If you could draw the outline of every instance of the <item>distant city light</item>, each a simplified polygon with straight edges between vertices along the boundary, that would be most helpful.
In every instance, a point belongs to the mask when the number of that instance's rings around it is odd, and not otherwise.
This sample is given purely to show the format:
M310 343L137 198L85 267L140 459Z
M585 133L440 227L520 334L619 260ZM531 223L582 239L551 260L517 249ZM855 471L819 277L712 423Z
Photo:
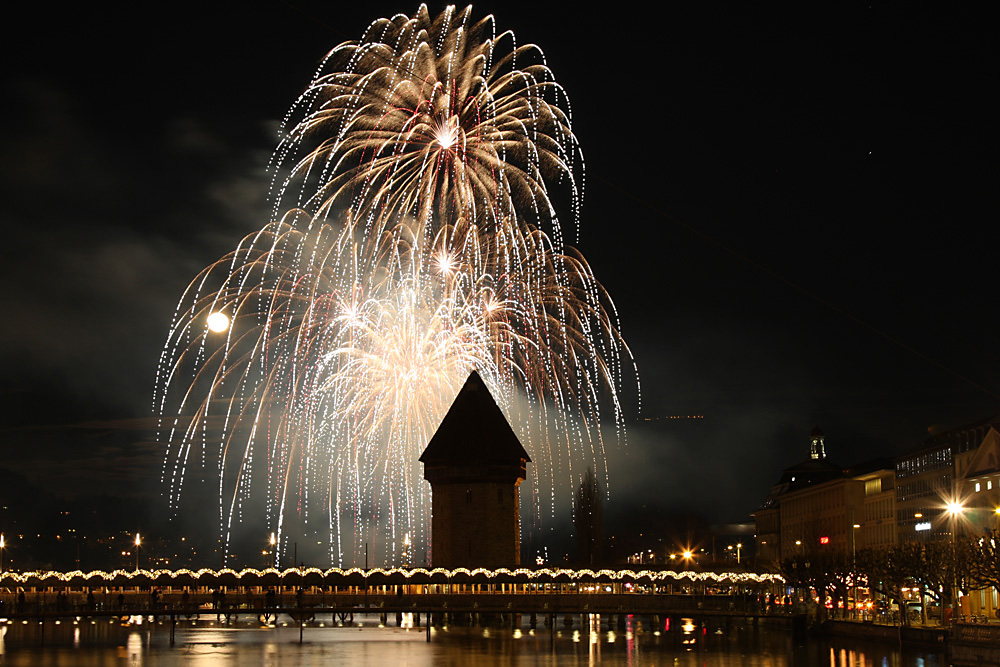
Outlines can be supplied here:
M701 414L693 414L689 415L670 415L658 417L644 417L642 421L678 420L676 419L689 419L696 420L705 419L705 415Z

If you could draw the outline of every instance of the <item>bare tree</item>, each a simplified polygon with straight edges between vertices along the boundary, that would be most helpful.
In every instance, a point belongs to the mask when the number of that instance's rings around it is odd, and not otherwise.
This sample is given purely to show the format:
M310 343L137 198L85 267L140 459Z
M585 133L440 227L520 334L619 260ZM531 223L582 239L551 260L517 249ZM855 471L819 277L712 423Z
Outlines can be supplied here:
M877 592L890 601L902 602L902 589L910 583L911 576L907 573L904 554L896 547L891 547L886 549L863 549L857 552L855 560L858 572L867 579L869 587L872 591Z
M959 573L967 576L969 588L981 588L992 587L1000 589L1000 531L992 530L983 535L965 540L959 544L958 553L958 563Z

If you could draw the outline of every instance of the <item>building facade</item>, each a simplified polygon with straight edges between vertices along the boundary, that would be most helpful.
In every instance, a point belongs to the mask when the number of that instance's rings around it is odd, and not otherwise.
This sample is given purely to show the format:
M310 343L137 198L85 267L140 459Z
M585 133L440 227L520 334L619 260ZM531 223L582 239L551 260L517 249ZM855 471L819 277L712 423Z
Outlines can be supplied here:
M854 479L864 484L864 493L863 510L855 523L860 524L857 548L888 548L898 543L895 479L895 470L891 463L875 466L873 470L857 474Z
M1000 539L1000 416L932 435L911 452L894 459L875 460L845 469L828 462L823 434L817 429L810 435L810 458L785 470L759 510L754 513L759 563L773 567L798 555L807 558L824 552L854 554L862 548L887 549L904 542L957 541L966 538ZM959 601L961 614L993 618L1000 615L1000 590L991 587L963 592Z
M809 439L809 458L786 469L759 510L754 512L759 562L776 564L793 557L835 552L852 556L858 549L889 546L896 543L895 472L891 459L878 459L844 469L827 459L825 438L821 430L815 428Z
M937 433L925 440L918 449L895 459L897 506L897 528L900 542L952 540L954 528L962 529L962 522L954 522L948 511L949 505L964 507L968 499L974 498L974 494L968 495L969 489L974 489L977 479L983 489L994 482L989 477L989 459L976 454L986 442L988 433L997 431L993 425L996 418ZM988 495L979 497L984 502ZM963 461L961 471L958 462Z

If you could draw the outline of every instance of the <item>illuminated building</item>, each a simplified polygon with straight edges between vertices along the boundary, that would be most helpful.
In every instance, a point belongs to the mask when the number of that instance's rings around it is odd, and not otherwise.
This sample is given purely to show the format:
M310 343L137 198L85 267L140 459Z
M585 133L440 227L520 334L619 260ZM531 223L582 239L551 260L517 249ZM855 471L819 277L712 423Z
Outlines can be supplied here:
M754 516L757 523L757 546L759 563L776 562L797 556L809 556L820 551L840 552L848 555L867 546L895 544L893 501L893 470L889 460L874 460L846 469L827 459L824 434L818 427L810 434L808 458L786 469Z
M989 425L981 442L975 449L959 454L955 457L958 500L963 503L964 527L973 534L984 533L1000 529L1000 422L995 422Z
M898 483L898 515L900 541L957 541L966 538L976 539L1000 528L1000 417L994 417L957 428L936 432L915 451L896 459ZM995 617L1000 607L1000 591L992 587L960 591L959 606L960 615Z
M975 483L980 483L980 493L988 492L978 500L986 502L991 490L985 487L997 485L996 463L994 458L992 478L989 471L991 467L988 453L979 454L982 445L986 444L988 434L995 433L1000 420L993 418L957 428L935 433L923 442L918 449L895 459L897 486L897 521L900 541L952 540L952 524L946 513L946 504L962 500L969 493L975 498ZM962 465L962 470L958 471L956 465Z
M424 477L430 482L432 491L431 557L434 567L516 567L520 561L519 485L526 477L526 464L531 460L479 375L473 370L419 460L424 464Z
M891 547L898 543L898 533L896 517L896 504L895 471L891 462L884 459L865 473L859 469L853 479L864 483L864 494L863 511L856 518L855 524L859 526L855 539L855 548L874 548L879 549Z
M810 500L803 501L799 492L843 477L843 470L826 458L824 433L816 427L809 436L809 456L803 461L785 469L779 481L774 485L761 507L753 515L757 523L757 548L758 560L762 563L779 561L803 550L803 540L807 531L818 540L821 535L811 533L819 530L819 524L806 526L808 519L807 512L814 506Z
M1000 529L1000 420L995 419L979 430L984 434L976 448L955 455L956 491L956 500L961 510L954 523L960 537L971 535L990 539L989 533L993 533L993 540ZM1000 592L995 586L968 591L968 595L961 597L962 613L997 618L1000 614Z

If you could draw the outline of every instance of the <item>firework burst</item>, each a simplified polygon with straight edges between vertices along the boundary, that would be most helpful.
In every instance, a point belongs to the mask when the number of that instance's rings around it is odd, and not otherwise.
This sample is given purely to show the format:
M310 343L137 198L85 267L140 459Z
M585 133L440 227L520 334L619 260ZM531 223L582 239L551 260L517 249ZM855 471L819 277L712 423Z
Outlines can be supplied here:
M316 214L324 209L348 210L363 223L365 234L374 235L405 220L432 227L462 218L494 233L518 220L550 231L562 243L549 185L565 186L575 221L583 191L583 161L572 129L568 98L554 78L537 45L517 46L512 32L497 33L492 16L473 24L470 7L458 13L452 7L433 20L422 5L414 17L398 16L373 22L360 42L340 45L327 55L312 82L285 117L291 129L275 151L276 169L272 193L275 216L295 206Z
M511 33L496 36L491 17L472 24L469 10L447 10L433 21L423 6L415 16L375 21L360 42L334 48L286 119L288 129L273 158L275 220L198 275L181 298L160 363L153 408L162 416L161 439L167 444L162 477L176 511L194 470L214 470L221 538L229 546L249 524L259 535L275 530L286 550L292 538L319 544L334 565L356 564L369 544L376 563L424 560L429 542L429 490L416 461L471 369L479 370L535 462L530 491L534 527L556 511L561 485L571 490L588 466L606 476L603 415L623 439L619 389L627 355L610 301L582 256L564 244L551 192L562 191L575 219L582 187L582 164L564 97L535 46L516 47Z

